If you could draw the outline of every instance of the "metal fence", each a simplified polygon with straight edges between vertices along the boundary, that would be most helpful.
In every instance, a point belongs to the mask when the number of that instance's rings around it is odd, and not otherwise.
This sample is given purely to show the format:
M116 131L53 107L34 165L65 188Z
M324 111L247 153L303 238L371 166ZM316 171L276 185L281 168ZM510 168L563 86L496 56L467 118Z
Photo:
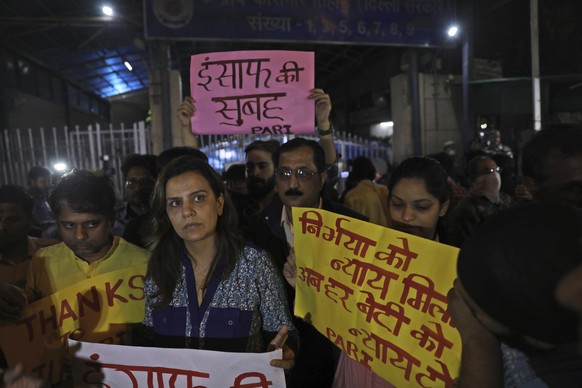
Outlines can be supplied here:
M213 135L209 136L200 136L198 139L200 149L206 153L209 158L209 162L217 171L221 172L231 164L236 163L244 163L244 150L247 145L256 140L266 140L276 138L281 144L292 138L294 135L277 137L269 136L257 137L257 135ZM378 158L388 161L390 147L385 143L368 140L346 133L336 133L334 136L335 145L340 157L340 171L347 170L347 160L352 159L358 156L365 156L371 159ZM300 135L303 137L311 139L318 140L316 136Z
M72 129L66 128L46 128L21 130L17 129L13 130L5 129L0 137L0 184L14 184L27 187L27 173L31 167L39 165L54 171L56 163L64 163L68 169L72 168L92 170L104 169L109 167L118 172L125 156L134 153L145 154L151 152L151 139L150 132L143 122L139 122L128 128L121 125L118 129L111 126L103 129L99 124L91 125L83 129L78 126ZM121 174L116 174L112 177L117 187L121 187ZM104 155L108 155L108 162L104 160Z
M111 126L103 129L99 124L91 125L83 129L77 126L73 129L63 128L17 129L13 130L5 129L0 137L0 184L15 184L27 187L26 176L31 167L38 165L54 170L54 165L59 162L65 163L68 168L95 170L110 168L118 172L111 177L118 188L122 188L121 164L126 156L133 153L144 154L151 153L151 132L144 122L139 122L126 129L122 124L118 129ZM208 155L210 164L221 174L232 163L244 163L244 148L253 141L260 139L265 140L274 138L270 136L258 137L254 135L208 135L198 137L199 148ZM346 161L358 156L388 160L389 146L380 142L370 141L344 133L336 133L335 138L336 147L340 156L340 171L348 169ZM282 144L292 136L282 136L277 138ZM107 162L102 161L105 154L109 157ZM316 139L315 136L303 137Z

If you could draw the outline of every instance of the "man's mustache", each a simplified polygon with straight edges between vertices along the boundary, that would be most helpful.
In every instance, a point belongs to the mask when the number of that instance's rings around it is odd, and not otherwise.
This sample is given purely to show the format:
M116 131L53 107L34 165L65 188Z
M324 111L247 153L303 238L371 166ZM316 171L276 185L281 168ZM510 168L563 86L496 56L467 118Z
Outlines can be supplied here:
M287 196L302 196L304 193L298 190L294 189L290 189L285 192L286 197Z

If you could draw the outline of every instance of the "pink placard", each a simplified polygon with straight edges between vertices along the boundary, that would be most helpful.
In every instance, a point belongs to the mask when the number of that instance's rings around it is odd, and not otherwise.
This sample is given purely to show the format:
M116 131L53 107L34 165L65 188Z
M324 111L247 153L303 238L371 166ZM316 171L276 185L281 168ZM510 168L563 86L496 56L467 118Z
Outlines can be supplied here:
M193 134L271 134L275 135L311 133L315 130L314 102L308 99L309 90L314 88L314 53L294 51L238 51L201 54L192 56L190 72L191 94L195 102L196 111L191 121Z

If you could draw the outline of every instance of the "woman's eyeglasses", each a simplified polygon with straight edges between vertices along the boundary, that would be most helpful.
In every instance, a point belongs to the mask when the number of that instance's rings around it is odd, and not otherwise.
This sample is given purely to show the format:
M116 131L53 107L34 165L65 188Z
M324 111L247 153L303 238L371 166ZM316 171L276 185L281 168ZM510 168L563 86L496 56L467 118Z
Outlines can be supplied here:
M319 174L318 172L303 168L298 168L293 170L291 169L277 169L277 175L281 181L286 181L290 180L294 172L296 175L298 180L302 181L307 180L315 175Z

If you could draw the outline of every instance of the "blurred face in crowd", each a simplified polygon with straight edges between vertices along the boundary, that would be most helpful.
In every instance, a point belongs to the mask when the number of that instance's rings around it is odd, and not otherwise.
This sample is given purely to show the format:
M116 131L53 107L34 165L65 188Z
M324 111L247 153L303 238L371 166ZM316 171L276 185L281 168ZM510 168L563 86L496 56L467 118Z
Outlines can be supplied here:
M539 187L535 194L538 199L556 199L565 201L577 207L582 208L582 154L569 156L565 156L557 150L552 150L544 159L546 181Z
M44 193L48 193L51 187L51 176L49 175L44 175L46 176L41 176L32 181L31 184L32 188L40 192Z
M500 145L501 143L501 138L499 134L493 134L491 137L491 143L493 147L496 147Z
M501 181L500 170L494 160L490 158L485 158L479 161L477 172L478 176L474 179L473 184L476 188L484 190L486 189L499 191L501 186Z
M229 180L226 182L226 186L228 190L240 193L247 193L247 185L246 180Z
M155 184L155 178L152 177L148 169L142 166L137 166L130 168L127 174L125 185L125 193L127 201L136 213L141 214L147 210L149 206L149 200Z
M113 217L95 213L76 213L65 203L60 208L57 218L58 231L64 243L74 252L76 256L90 263L98 260L104 257L112 246L113 237L111 231Z
M496 163L493 159L489 158L484 158L479 162L478 173L478 177L484 176L492 174L499 174L499 169Z
M307 146L303 146L296 149L279 154L279 166L277 172L277 190L281 200L288 210L292 207L310 207L317 208L319 204L322 189L326 179L326 172L318 173L314 158L313 150Z
M224 199L222 194L217 198L206 178L197 172L191 171L170 178L167 182L165 191L166 201L166 210L169 220L178 236L183 239L187 247L192 244L208 241L213 245L217 228L218 218L223 213Z
M27 234L33 222L32 217L27 215L20 205L17 203L5 202L7 203L0 203L0 251L11 248L20 243L27 238Z
M394 187L390 195L389 207L394 229L431 240L435 238L436 228L439 218L445 215L447 211L449 203L448 201L441 205L438 198L429 193L426 189L425 183L422 179L412 178L402 178Z
M249 194L260 198L272 192L275 187L275 171L271 152L255 149L249 151L246 156L247 187Z

